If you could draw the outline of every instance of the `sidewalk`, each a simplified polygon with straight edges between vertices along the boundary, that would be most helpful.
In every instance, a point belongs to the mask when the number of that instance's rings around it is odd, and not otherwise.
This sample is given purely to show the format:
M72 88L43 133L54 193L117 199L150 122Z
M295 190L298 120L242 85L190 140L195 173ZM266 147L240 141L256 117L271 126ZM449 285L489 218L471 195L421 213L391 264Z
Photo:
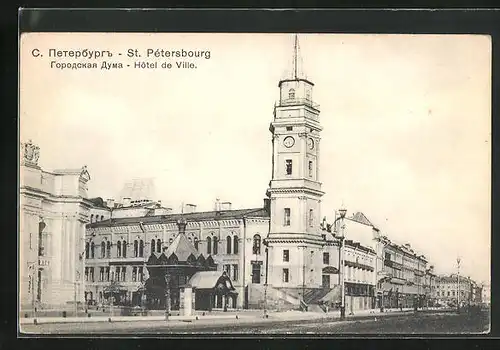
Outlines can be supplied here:
M165 321L165 315L160 316L117 316L71 317L66 318L60 317L45 317L36 319L36 324L75 323L121 322L156 321ZM234 311L213 314L207 313L204 315L197 313L191 316L169 316L169 320L181 322L194 322L198 320L229 320L234 319L250 321L250 320L261 321L266 320L263 310L241 310L240 312ZM334 310L327 313L321 312L286 311L282 312L276 311L268 311L267 316L267 320L293 321L321 319L340 319L340 314L338 310ZM382 314L379 309L373 309L371 310L358 310L352 315L346 313L346 319L352 318L358 316L382 316L402 313L413 312L413 309L392 309L386 310ZM20 325L35 324L35 318L20 318Z

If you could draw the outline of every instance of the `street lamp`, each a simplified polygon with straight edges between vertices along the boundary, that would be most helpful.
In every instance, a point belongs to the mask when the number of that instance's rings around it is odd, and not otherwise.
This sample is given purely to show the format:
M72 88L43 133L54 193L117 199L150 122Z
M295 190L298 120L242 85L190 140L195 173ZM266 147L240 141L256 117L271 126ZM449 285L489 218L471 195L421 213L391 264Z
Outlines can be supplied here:
M343 208L339 210L340 217L335 219L334 226L337 220L341 220L341 227L340 225L341 230L336 230L341 233L335 236L340 240L339 255L339 274L341 290L341 299L340 316L341 320L345 318L345 268L344 256L343 258L344 250L344 243L345 237L344 230L345 226L344 224L344 220L347 210Z
M165 296L166 297L165 304L166 302L165 309L165 320L167 321L169 320L170 308L170 275L167 273L165 276L166 287Z
M267 318L267 296L268 278L268 251L267 242L268 241L264 240L264 245L266 246L265 250L266 256L266 272L264 290L264 318Z
M457 313L461 312L460 311L460 265L461 261L460 257L457 257Z

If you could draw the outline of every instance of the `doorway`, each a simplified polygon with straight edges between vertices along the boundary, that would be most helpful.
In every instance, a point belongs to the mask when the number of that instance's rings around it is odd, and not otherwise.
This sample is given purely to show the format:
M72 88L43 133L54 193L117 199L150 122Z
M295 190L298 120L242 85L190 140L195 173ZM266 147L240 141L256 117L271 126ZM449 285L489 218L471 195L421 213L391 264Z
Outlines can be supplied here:
M326 274L325 274L323 275L322 276L322 287L326 289L328 288L329 290L330 286L330 275Z

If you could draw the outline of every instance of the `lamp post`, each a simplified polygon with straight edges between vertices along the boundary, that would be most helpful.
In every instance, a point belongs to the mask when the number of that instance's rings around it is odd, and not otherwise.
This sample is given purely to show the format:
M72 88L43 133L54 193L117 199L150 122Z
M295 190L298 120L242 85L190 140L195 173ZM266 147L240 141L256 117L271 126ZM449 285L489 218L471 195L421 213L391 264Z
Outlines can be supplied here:
M341 220L340 230L336 230L340 233L335 237L340 240L339 253L339 272L341 291L341 299L340 316L341 320L345 318L345 273L344 250L344 243L345 237L344 230L345 226L344 224L344 220L347 210L343 208L339 210L340 217L335 219L334 226L336 221Z
M457 313L460 313L460 264L461 260L460 257L457 257Z
M170 308L170 275L167 273L165 276L166 287L165 296L166 300L165 301L165 320L167 321L169 320Z
M264 240L264 245L266 246L265 250L266 256L266 272L264 290L264 318L267 318L267 296L268 278L268 251L267 242L268 241Z

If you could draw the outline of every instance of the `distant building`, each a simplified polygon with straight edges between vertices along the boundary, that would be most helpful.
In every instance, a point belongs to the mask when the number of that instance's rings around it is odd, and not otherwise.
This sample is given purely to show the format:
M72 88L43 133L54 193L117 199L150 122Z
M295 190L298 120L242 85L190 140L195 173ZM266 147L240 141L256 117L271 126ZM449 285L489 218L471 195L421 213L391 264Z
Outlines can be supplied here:
M20 183L20 213L19 252L20 294L21 310L31 309L34 305L39 308L59 307L70 302L80 302L84 300L83 286L85 225L88 221L88 215L91 204L87 199L87 183L91 179L85 166L79 169L67 169L50 171L44 170L38 166L39 148L30 141L21 144Z
M458 277L457 273L449 275L441 275L436 278L436 291L435 297L440 304L451 305L456 305L459 300L461 305L469 303L473 301L473 281L469 278L462 276Z
M488 283L482 285L481 295L481 302L485 304L490 305L491 303L491 285Z

